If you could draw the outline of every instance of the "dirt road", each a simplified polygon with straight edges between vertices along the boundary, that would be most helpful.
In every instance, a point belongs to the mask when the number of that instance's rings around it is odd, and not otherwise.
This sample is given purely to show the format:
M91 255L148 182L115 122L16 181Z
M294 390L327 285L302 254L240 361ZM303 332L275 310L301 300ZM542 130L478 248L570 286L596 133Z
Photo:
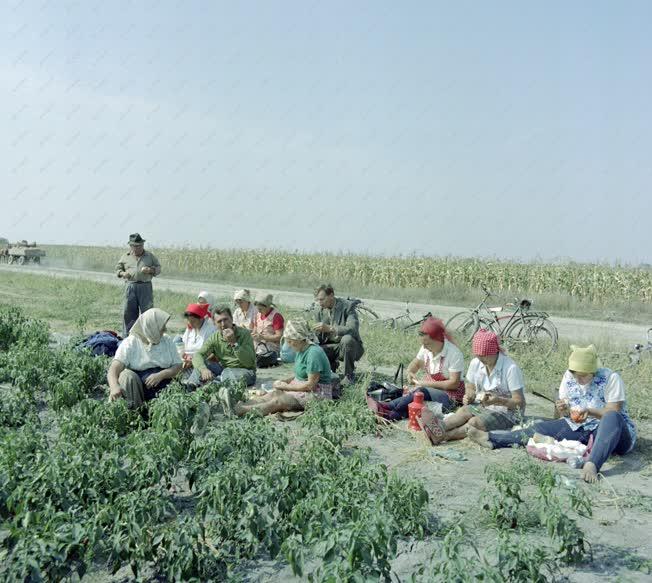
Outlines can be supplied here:
M560 337L579 342L603 341L612 341L630 345L644 340L647 327L634 324L556 317L552 316L552 320L559 330ZM0 271L10 271L18 273L31 273L58 277L77 278L116 285L123 285L122 281L118 279L111 273L53 267L21 266L23 267L2 265ZM194 295L200 290L205 289L213 292L220 296L232 297L234 285L220 285L215 283L159 277L154 282L155 289L174 291ZM312 301L312 293L270 289L279 304L295 308L303 308ZM465 308L414 303L409 306L412 313L419 316L429 311L445 320ZM405 304L394 300L364 299L382 317L396 316L405 310ZM254 293L257 288L249 287Z

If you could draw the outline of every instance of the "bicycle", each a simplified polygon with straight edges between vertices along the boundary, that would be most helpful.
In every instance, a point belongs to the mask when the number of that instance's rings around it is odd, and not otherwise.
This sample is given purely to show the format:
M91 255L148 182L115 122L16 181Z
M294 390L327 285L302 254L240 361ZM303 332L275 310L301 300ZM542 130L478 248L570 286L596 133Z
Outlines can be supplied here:
M380 326L397 331L410 332L423 323L427 318L432 317L432 313L429 312L419 318L415 318L409 307L409 302L406 302L406 306L405 311L396 316L379 319L371 323L376 326Z
M613 371L618 372L635 366L639 364L644 354L652 354L652 327L646 331L646 344L641 344L637 343L633 345L632 349L627 352L611 353L605 354L602 358L607 366Z
M482 284L481 288L485 295L481 301L475 308L458 313L451 317L446 324L447 329L455 333L458 339L465 343L470 343L475 333L481 328L487 329L496 333L505 347L510 350L518 350L519 346L538 348L543 355L548 355L558 347L558 332L547 313L530 311L532 304L530 300L517 298L514 303L508 303L503 306L491 307L487 305L487 300L495 295ZM506 307L512 309L506 316L498 316Z
M358 298L348 297L345 299L350 302L358 314L360 321L371 321L378 320L379 318L378 314L369 306L364 303L364 301ZM312 314L313 316L320 306L314 301L304 308L304 312Z

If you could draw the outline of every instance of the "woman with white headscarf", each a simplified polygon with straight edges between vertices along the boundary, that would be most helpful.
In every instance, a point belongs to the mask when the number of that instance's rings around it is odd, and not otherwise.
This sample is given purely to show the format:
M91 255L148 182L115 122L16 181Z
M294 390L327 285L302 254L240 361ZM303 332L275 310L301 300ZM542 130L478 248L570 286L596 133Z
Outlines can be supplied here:
M209 319L212 315L213 309L216 303L216 299L215 295L207 291L200 291L198 295L197 304L202 305L206 304L208 306L207 310Z
M273 391L258 399L253 399L243 404L239 403L235 408L235 413L240 416L252 411L265 415L288 411L302 411L307 401L316 397L333 399L338 387L338 378L332 376L329 360L322 348L317 344L314 334L305 321L299 320L290 320L285 323L284 335L287 342L296 353L295 366L295 376L284 380L278 380L273 383Z
M251 294L248 289L243 289L235 291L234 295L234 302L237 306L233 312L233 318L234 324L250 331L253 331L257 315L257 311L252 301Z
M115 400L121 397L126 398L129 408L139 408L147 401L152 399L178 374L182 367L182 361L171 338L164 334L170 315L161 309L151 308L140 315L131 329L128 337L120 344L107 373L107 379L110 390L109 400Z

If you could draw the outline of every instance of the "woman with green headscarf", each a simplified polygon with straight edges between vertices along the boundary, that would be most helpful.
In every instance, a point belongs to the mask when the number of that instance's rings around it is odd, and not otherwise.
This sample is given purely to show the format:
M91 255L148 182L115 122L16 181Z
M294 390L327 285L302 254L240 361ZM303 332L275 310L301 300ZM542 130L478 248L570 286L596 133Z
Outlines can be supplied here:
M488 448L497 448L523 444L536 433L552 437L559 442L564 439L578 441L586 445L592 435L594 440L592 450L582 470L582 479L591 483L596 481L601 467L612 453L623 455L632 451L636 441L636 429L627 411L624 384L619 374L600 366L595 345L584 348L571 346L572 351L569 357L568 370L564 373L559 390L559 398L556 402L556 412L561 418L549 421L542 421L527 429L514 431L492 431L486 432L473 428L468 429L467 435L477 443Z
M315 397L328 398L333 398L338 385L338 377L332 378L330 363L323 349L316 344L316 338L306 322L302 320L290 320L285 323L284 336L289 345L296 353L294 367L295 373L294 377L275 381L273 385L273 391L258 399L253 399L243 404L237 404L234 410L237 415L241 416L252 411L256 411L263 415L289 411L302 411L307 401Z

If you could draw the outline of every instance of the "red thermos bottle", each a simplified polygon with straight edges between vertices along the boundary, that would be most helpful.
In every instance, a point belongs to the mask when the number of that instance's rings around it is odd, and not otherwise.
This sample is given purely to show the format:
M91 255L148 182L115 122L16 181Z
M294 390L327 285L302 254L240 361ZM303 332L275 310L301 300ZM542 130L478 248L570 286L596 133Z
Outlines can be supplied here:
M418 423L417 418L421 416L421 412L425 405L424 402L424 397L423 392L419 391L415 392L413 401L408 405L408 410L409 420L408 425L409 429L416 431L421 431L421 428Z

